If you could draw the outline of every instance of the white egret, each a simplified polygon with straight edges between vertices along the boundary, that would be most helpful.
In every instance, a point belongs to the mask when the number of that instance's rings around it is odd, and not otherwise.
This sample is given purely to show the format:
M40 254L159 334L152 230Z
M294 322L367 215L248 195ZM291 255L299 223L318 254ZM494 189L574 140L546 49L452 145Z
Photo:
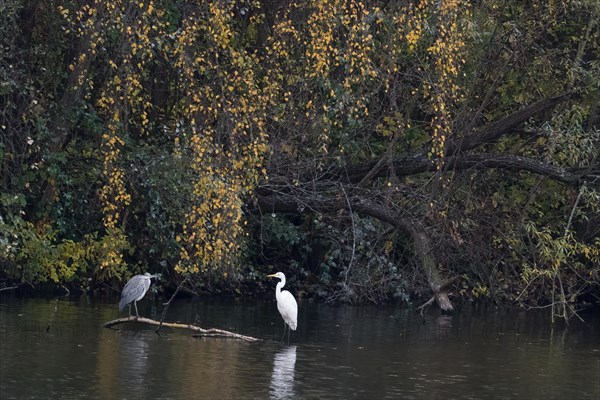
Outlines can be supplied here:
M123 288L119 305L119 310L122 311L129 304L129 316L131 316L131 304L133 301L137 317L139 318L139 315L136 302L142 299L145 295L150 286L152 278L159 278L160 274L151 275L151 274L147 272L142 275L136 275L131 278Z
M279 278L280 282L277 283L276 290L277 307L284 321L284 329L283 336L285 334L286 324L290 330L297 330L297 320L298 308L297 303L293 295L288 290L280 290L285 286L286 280L285 276L282 272L278 272L267 276L271 278ZM288 329L288 343L290 332Z

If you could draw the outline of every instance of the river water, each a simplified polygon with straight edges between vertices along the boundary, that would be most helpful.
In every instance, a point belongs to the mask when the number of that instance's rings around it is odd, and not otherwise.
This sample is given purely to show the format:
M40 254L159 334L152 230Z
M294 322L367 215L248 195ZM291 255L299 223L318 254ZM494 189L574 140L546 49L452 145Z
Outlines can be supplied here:
M511 399L600 399L600 311L581 314L585 321L572 320L569 325L550 323L547 311L510 311L487 307L464 307L453 316L441 316L432 310L424 318L409 308L334 306L304 302L299 303L299 328L291 336L290 343L281 340L283 325L274 302L223 300L182 300L172 303L166 320L197 324L205 328L214 327L261 338L260 342L252 343L220 338L193 338L189 332L166 330L159 337L152 327L134 323L119 325L112 329L102 328L102 323L127 314L118 312L117 302L87 298L32 299L3 294L0 298L0 399L320 399ZM159 319L162 305L150 295L138 304L140 314Z

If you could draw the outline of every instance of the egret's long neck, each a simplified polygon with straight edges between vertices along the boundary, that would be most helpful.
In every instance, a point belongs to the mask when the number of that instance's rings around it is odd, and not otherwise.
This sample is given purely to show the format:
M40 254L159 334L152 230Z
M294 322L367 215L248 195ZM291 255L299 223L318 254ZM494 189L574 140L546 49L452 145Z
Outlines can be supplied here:
M276 289L276 294L282 293L281 292L281 291L285 284L286 283L285 278L282 278L280 282L277 284Z

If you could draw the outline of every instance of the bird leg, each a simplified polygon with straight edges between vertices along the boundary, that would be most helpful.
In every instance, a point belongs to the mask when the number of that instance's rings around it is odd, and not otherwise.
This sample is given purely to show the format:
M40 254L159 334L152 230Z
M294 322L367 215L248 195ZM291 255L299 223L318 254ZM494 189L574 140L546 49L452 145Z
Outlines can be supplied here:
M283 342L285 337L286 327L287 325L284 321L284 328L281 340Z
M131 303L127 306L129 306L129 317L131 317Z
M136 312L137 317L139 318L139 315L136 302L138 301L134 301L134 305Z

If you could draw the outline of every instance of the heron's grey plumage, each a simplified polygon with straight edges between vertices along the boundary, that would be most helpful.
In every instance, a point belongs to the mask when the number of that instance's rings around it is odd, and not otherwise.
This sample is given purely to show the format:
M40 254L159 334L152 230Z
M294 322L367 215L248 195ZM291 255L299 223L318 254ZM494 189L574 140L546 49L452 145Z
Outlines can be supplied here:
M142 275L135 275L130 279L122 290L121 299L119 303L119 310L122 311L125 307L133 302L136 309L136 315L138 315L136 302L140 300L144 297L150 286L152 278L156 278L160 276L160 274L151 275L151 274L146 272Z

